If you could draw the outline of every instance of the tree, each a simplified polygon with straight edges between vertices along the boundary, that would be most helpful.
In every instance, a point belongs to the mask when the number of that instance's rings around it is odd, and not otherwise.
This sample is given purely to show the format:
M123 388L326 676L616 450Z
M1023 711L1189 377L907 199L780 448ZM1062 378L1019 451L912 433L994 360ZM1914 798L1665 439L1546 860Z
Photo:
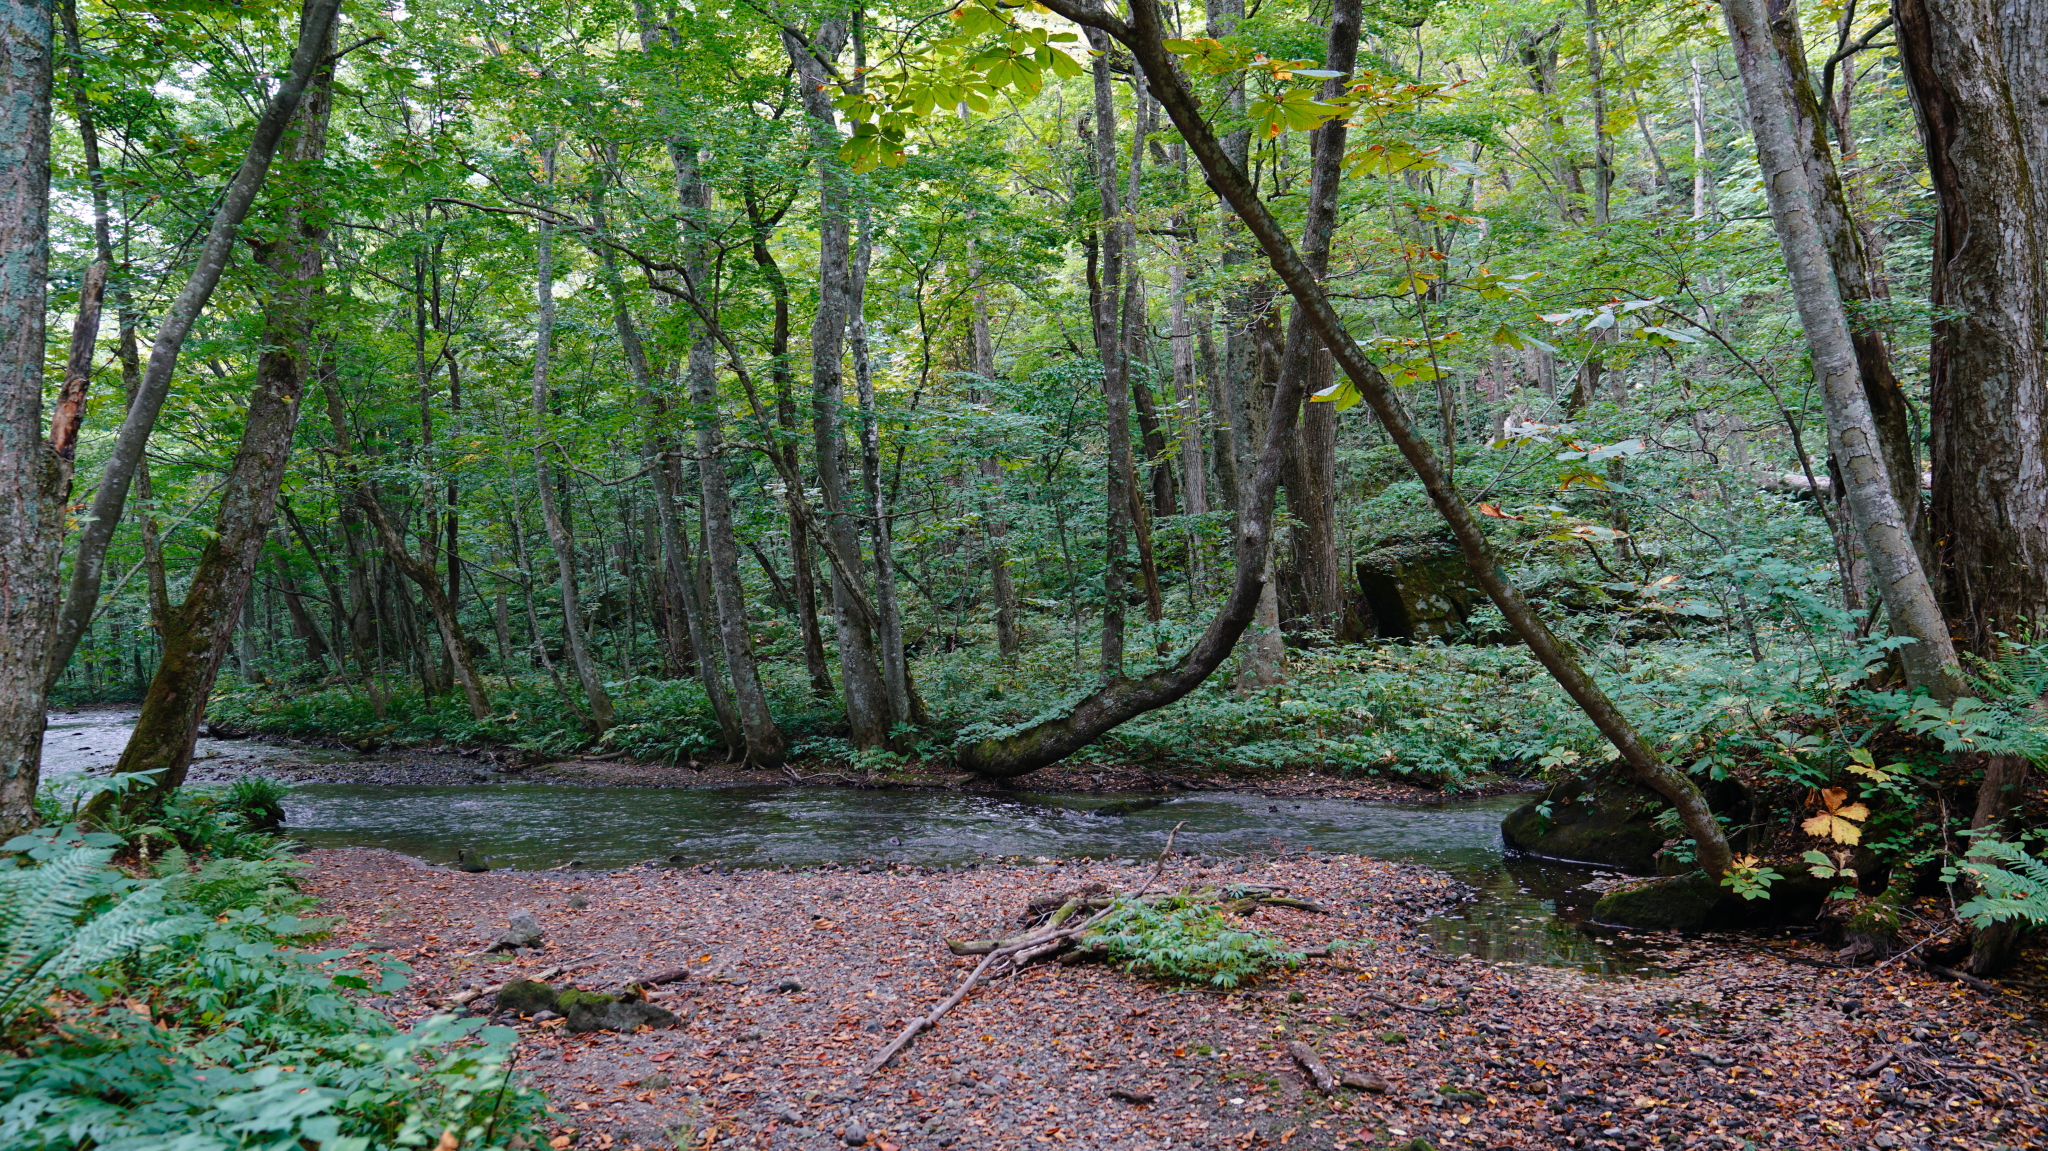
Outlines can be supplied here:
M1932 517L1945 603L1966 647L1994 658L2010 638L2036 636L2048 618L2048 481L2040 463L2048 454L2048 185L2048 66L2038 48L2048 22L2038 5L2005 6L1949 0L1905 0L1895 7L1901 52L1937 198L1930 301L1937 312L1929 363L1933 481ZM1971 825L1981 831L2003 827L2030 768L2018 755L1989 756ZM1969 966L1981 974L2004 969L2016 955L2019 926L2008 922L1978 933Z

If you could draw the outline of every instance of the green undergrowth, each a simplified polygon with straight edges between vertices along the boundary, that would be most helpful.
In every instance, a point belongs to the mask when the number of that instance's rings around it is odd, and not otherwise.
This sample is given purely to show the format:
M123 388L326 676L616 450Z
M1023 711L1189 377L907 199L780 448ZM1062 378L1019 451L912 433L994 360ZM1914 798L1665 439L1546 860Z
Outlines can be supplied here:
M1133 973L1171 983L1195 983L1232 989L1277 970L1292 970L1306 957L1286 949L1283 941L1263 933L1245 930L1210 905L1172 896L1151 905L1124 899L1087 937L1088 948Z
M23 1151L206 1151L261 1148L354 1151L458 1145L479 1150L534 1145L543 1101L511 1080L511 1031L447 1016L401 1030L365 1000L403 987L407 968L393 959L370 963L319 947L328 923L308 916L313 901L297 889L298 865L280 840L255 829L263 814L261 789L220 788L183 794L150 818L131 820L119 833L60 823L0 845L0 1147ZM86 796L48 798L75 806Z

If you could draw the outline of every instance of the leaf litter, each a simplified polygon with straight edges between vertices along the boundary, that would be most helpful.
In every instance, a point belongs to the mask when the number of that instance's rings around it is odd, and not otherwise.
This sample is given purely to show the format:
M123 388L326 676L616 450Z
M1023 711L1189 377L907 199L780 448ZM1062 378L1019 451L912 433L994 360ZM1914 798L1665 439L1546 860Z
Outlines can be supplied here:
M947 1149L1380 1148L1843 1148L1915 1151L2042 1147L2048 1119L2042 1094L2042 1000L2008 991L1995 999L1897 963L1851 970L1826 963L1823 950L1727 938L1636 935L1671 973L1660 978L1604 978L1560 968L1497 964L1432 951L1421 923L1467 897L1461 884L1423 867L1326 854L1251 862L1241 874L1174 858L1166 883L1257 881L1326 907L1332 916L1262 907L1248 924L1302 950L1351 943L1256 985L1227 992L1152 984L1100 964L1034 966L976 990L894 1063L864 1081L858 1073L904 1025L951 994L975 962L950 953L946 940L1012 934L1030 900L1093 881L1130 891L1151 869L1085 861L948 870L830 867L799 872L637 868L607 872L453 872L381 850L312 851L309 887L340 920L338 941L361 952L387 951L413 965L413 984L380 1004L403 1022L442 1010L458 995L567 965L557 985L609 992L651 972L689 971L649 993L682 1021L676 1028L566 1035L560 1022L514 1018L525 1079L552 1099L551 1146L617 1151L663 1147ZM546 946L522 955L482 955L516 908L538 916ZM1302 1044L1349 1086L1327 1095L1310 1081L1291 1045ZM2007 986L2043 986L2038 964ZM467 1009L492 1010L488 993Z

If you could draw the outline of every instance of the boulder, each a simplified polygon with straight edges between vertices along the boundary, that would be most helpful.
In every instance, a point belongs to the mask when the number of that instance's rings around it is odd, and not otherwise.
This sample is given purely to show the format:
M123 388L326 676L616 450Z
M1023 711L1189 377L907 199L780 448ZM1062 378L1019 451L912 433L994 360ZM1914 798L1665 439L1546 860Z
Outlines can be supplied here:
M1352 611L1362 625L1368 618L1379 637L1391 639L1450 639L1461 628L1472 609L1487 600L1455 542L1437 538L1400 540L1380 546L1362 556L1354 566L1362 601Z
M1762 864L1782 876L1771 884L1768 897L1754 900L1742 898L1729 887L1697 870L1611 891L1597 900L1590 915L1594 921L1613 926L1645 930L1733 930L1812 922L1838 881L1814 876L1807 864L1799 860L1773 859Z
M1508 848L1541 856L1603 865L1641 874L1654 873L1667 833L1654 825L1655 814L1665 805L1662 797L1644 786L1626 780L1574 778L1552 786L1543 796L1516 809L1502 821L1502 837Z
M1650 882L1609 892L1597 901L1592 912L1592 919L1603 924L1646 930L1702 930L1724 917L1724 905L1731 901L1736 904L1745 902L1704 872L1695 870L1684 875L1660 878Z
M541 928L532 912L524 909L516 909L508 919L508 930L502 934L485 951L490 952L509 951L518 948L535 948L542 945L543 935Z
M531 980L515 980L504 985L496 994L496 1005L499 1010L509 1010L524 1015L531 1015L544 1010L556 1010L558 1002L558 992L550 984Z

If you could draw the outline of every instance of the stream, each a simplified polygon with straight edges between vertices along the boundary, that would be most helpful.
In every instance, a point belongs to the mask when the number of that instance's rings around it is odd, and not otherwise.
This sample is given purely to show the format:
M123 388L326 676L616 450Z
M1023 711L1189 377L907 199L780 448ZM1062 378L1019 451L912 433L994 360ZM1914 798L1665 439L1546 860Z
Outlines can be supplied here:
M1659 967L1615 934L1582 921L1595 896L1584 888L1597 869L1505 853L1499 820L1524 800L1516 795L1409 806L1330 799L1288 799L1229 792L1128 795L1011 792L998 795L927 790L861 790L817 786L617 787L495 781L456 786L297 783L286 801L286 833L314 847L380 847L441 864L467 850L499 868L615 868L655 860L678 864L716 863L741 868L870 863L955 867L989 861L1032 862L1061 858L1150 859L1179 823L1178 851L1219 860L1308 849L1416 863L1443 870L1478 891L1477 899L1430 921L1424 929L1440 950L1497 961L1573 967L1600 975L1656 975ZM118 758L133 711L53 713L45 740L45 778L104 768ZM200 739L196 752L214 775L277 762L369 761L369 757L241 740Z

